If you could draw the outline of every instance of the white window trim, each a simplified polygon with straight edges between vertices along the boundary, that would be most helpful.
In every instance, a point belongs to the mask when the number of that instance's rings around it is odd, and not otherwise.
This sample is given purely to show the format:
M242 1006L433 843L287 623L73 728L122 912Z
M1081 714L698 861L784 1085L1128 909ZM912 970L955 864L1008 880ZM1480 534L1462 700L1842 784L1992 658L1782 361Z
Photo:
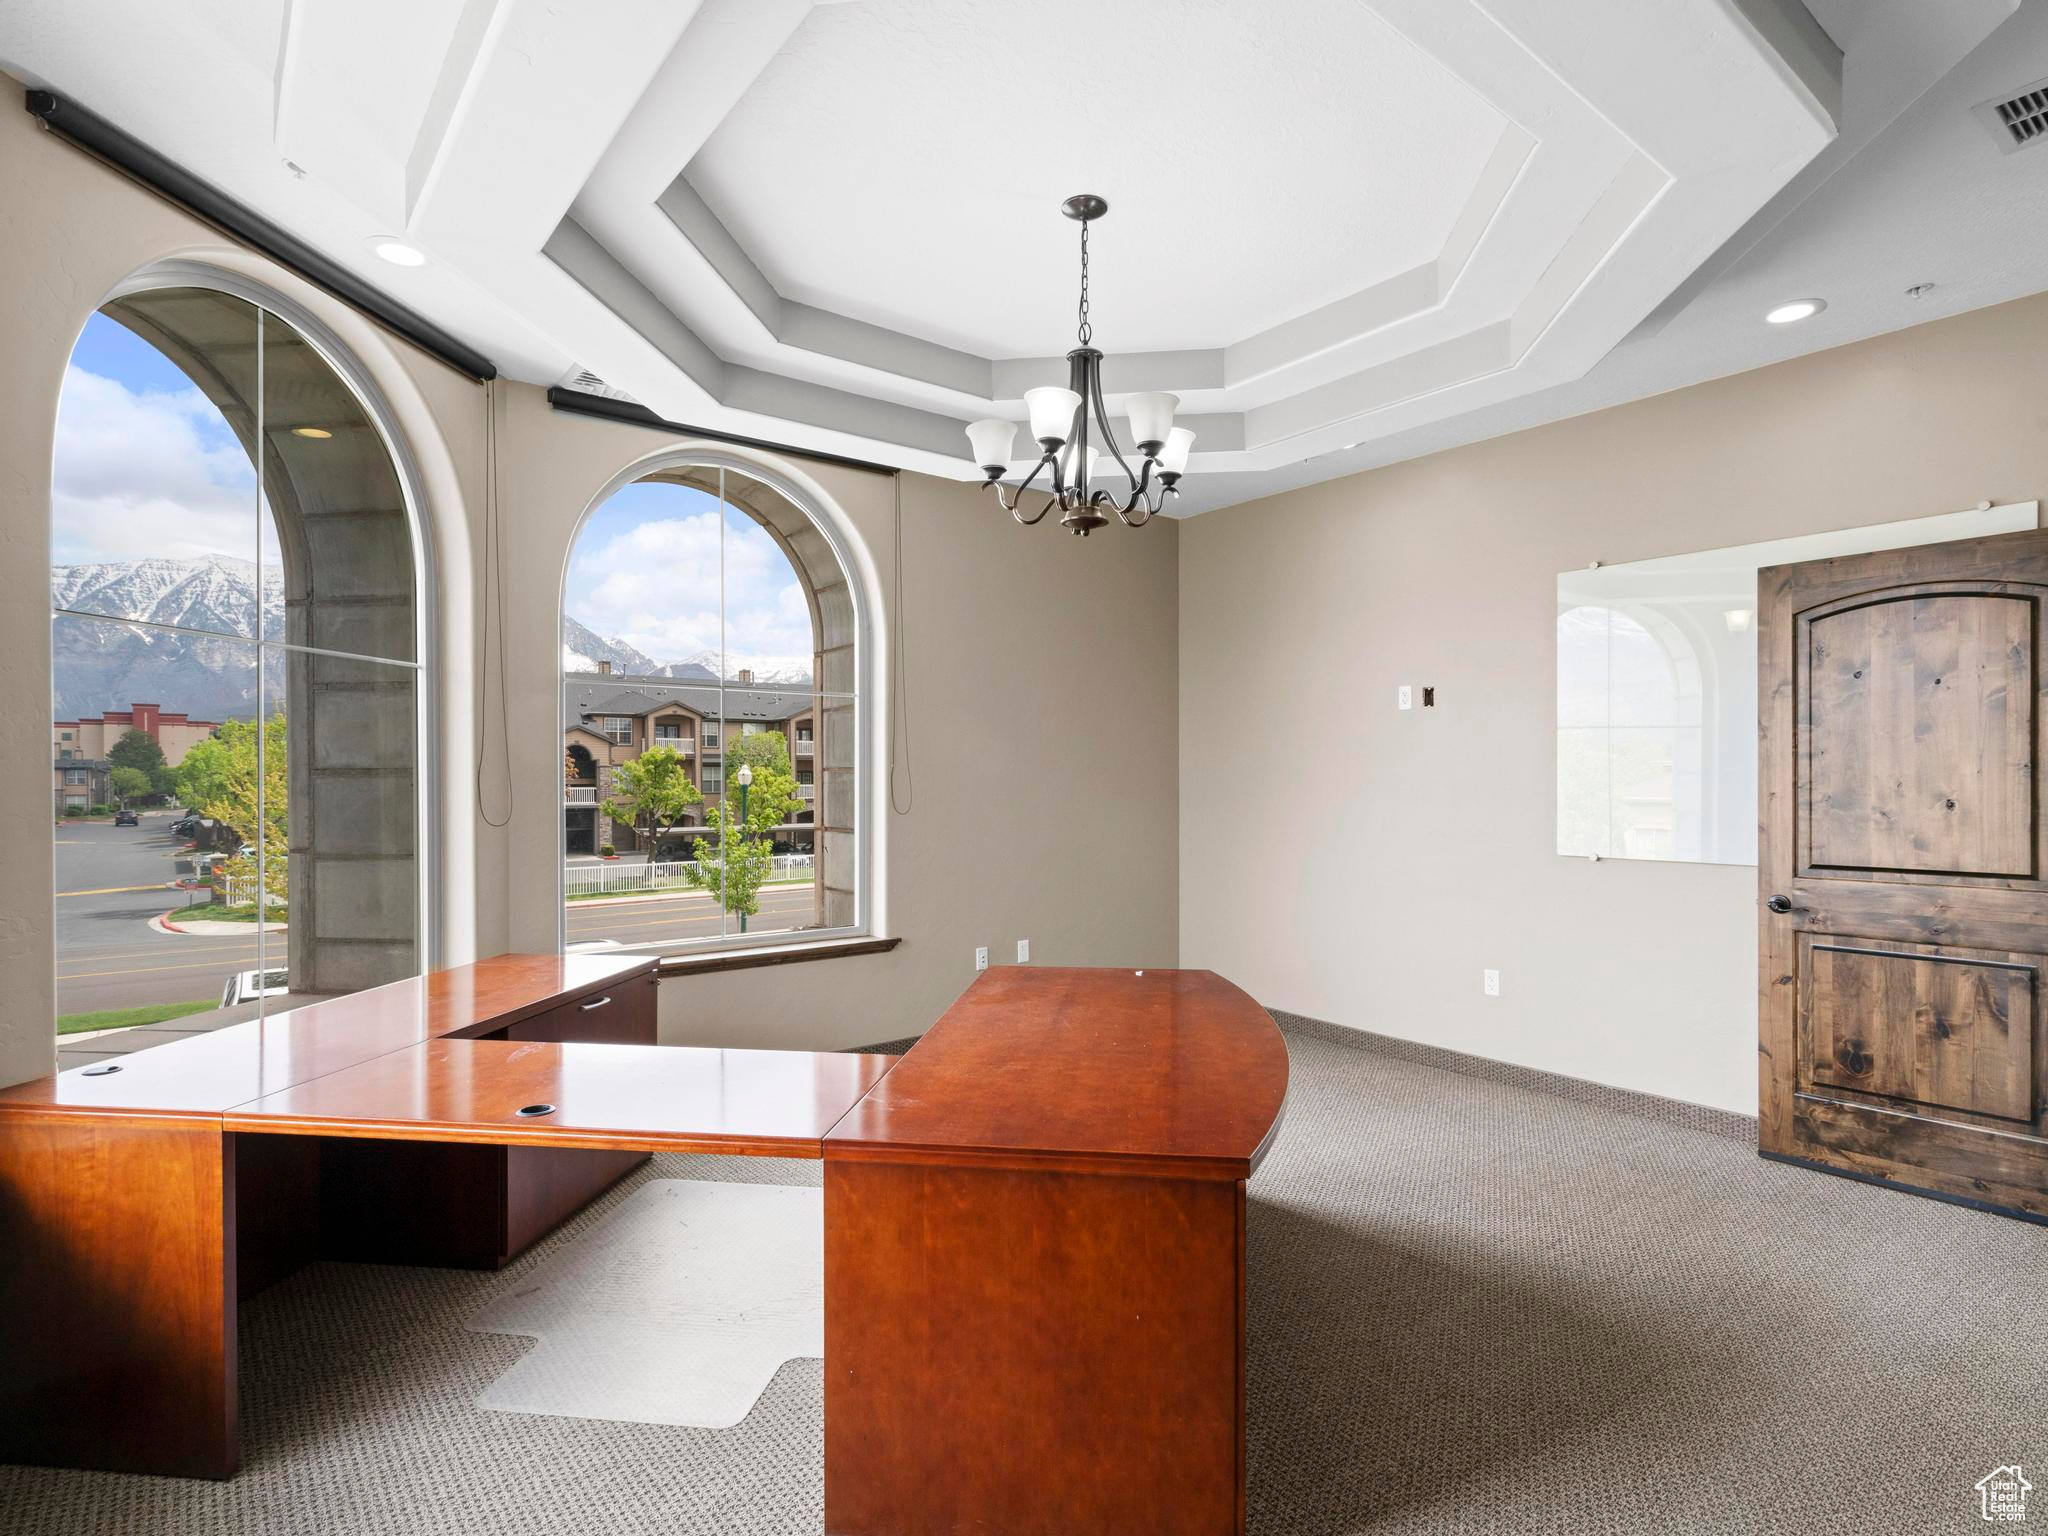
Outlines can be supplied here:
M855 642L853 763L857 764L855 822L855 921L850 925L790 932L731 934L703 940L625 946L625 951L677 957L885 936L883 889L885 862L878 824L886 807L887 765L877 721L887 702L876 660L885 647L878 571L848 517L833 498L792 463L715 446L683 445L642 458L616 473L588 501L565 548L555 615L557 633L565 610L569 564L591 515L621 489L660 473L681 468L726 469L766 485L793 503L822 532L846 581L853 606ZM553 859L558 947L567 947L567 908L562 881L563 859ZM723 733L699 725L700 783L704 756L719 748ZM556 850L566 847L566 808L557 804ZM556 719L565 681L556 645Z
M401 416L365 365L320 317L273 285L224 268L183 258L153 262L120 281L94 307L94 312L116 300L170 287L195 287L223 293L270 311L296 330L356 396L392 462L399 483L413 544L415 687L415 851L418 972L423 976L443 965L444 883L436 878L443 838L442 748L433 726L440 717L436 552L424 510L424 475L405 435L397 427ZM390 664L394 658L366 658Z

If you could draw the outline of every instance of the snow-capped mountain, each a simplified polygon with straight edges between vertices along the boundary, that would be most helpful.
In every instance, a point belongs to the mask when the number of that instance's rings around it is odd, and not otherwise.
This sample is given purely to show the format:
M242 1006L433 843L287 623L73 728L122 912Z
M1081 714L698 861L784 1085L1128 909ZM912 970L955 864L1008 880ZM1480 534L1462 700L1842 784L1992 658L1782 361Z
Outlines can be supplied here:
M281 639L285 622L282 568L214 556L184 560L169 558L56 566L51 571L52 604L62 611L53 630L53 701L56 718L74 719L147 701L203 719L251 718L259 709L255 656L247 641L255 634L260 593L265 636ZM565 616L563 623L563 667L567 672L596 673L599 661L610 661L614 675L709 682L718 680L721 657L709 651L665 663ZM812 673L809 657L748 656L734 653L725 658L725 679L735 683L742 668L762 687L808 687ZM74 613L206 631L198 634L109 623ZM283 671L273 655L269 680L273 698L282 699Z
M282 568L221 556L182 560L161 558L136 561L54 566L50 575L54 607L251 638L255 632L260 571L261 596L269 637L281 637L284 607Z
M53 705L56 718L73 719L145 702L213 721L254 716L258 707L256 657L247 642L255 633L260 585L265 628L274 637L284 629L282 569L217 556L185 560L163 559L56 566L50 572L53 604L73 612L207 630L206 636L138 628L60 614L53 627ZM273 667L272 688L281 687L281 670Z
M808 687L811 681L811 663L808 657L755 656L706 650L673 662L659 662L624 641L602 636L566 614L563 623L563 669L572 673L596 673L600 661L609 661L614 675L710 682L718 680L722 663L727 682L737 682L740 670L750 672L753 683L765 687Z
M624 642L603 637L566 614L563 620L563 652L562 665L565 672L597 672L601 661L610 661L612 673L639 676L651 676L658 665L654 660Z

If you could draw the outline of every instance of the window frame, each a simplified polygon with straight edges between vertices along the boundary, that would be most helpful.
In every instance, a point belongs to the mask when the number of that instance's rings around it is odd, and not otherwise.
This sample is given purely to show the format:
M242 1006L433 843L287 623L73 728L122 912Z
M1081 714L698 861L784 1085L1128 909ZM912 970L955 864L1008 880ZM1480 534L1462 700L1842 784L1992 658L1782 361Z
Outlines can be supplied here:
M399 414L373 376L331 327L303 304L268 283L202 261L171 259L150 263L113 286L92 307L92 314L120 300L167 288L204 288L255 305L291 326L356 397L391 462L401 493L413 551L414 659L410 664L390 657L355 658L413 670L414 682L414 811L418 974L423 976L444 965L443 936L450 923L442 900L445 883L435 878L443 838L442 745L433 727L441 710L437 556L425 510L425 474L398 424Z
M811 945L826 946L879 937L875 895L877 766L872 760L876 733L875 613L869 565L857 559L849 519L824 493L767 458L702 446L684 446L651 454L624 467L598 488L577 517L563 551L552 633L559 635L564 614L570 563L593 515L621 489L666 473L692 469L727 471L753 481L783 497L822 534L837 565L852 605L855 655L853 672L854 858L854 921L850 925L757 933L725 933L711 938L623 945L621 952L656 956L664 960L687 961L695 957ZM555 813L554 899L558 950L567 946L566 857L567 807L558 803ZM697 775L700 785L708 772L723 774L724 723L706 718L697 725ZM556 720L566 684L560 644L554 646ZM847 698L847 694L812 692L811 700Z

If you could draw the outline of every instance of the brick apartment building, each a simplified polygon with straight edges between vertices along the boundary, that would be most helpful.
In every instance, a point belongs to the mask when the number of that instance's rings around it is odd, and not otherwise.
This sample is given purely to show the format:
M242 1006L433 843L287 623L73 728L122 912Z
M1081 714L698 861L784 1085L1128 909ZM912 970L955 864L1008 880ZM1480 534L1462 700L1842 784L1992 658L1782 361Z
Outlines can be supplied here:
M56 814L76 813L111 801L109 751L127 730L139 729L156 741L169 765L179 764L191 746L217 732L221 722L194 719L182 712L166 712L158 704L137 702L128 711L109 711L101 716L52 721L53 789Z
M816 703L809 693L750 688L751 675L743 671L736 687L614 674L601 662L599 672L566 675L563 704L565 853L594 854L607 841L624 853L640 845L634 829L606 818L599 807L612 793L612 770L652 747L672 747L684 758L691 778L710 805L724 790L724 745L736 736L769 730L783 732L803 800L815 801ZM811 851L811 811L777 831L776 847L796 852ZM705 807L696 807L684 818L684 827L703 825Z

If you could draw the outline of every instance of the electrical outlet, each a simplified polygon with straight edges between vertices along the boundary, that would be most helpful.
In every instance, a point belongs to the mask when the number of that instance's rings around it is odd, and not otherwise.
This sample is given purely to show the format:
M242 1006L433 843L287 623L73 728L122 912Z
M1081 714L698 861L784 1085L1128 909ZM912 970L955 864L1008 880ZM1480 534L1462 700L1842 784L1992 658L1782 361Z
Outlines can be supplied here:
M1501 995L1501 975L1498 969L1487 968L1482 970L1482 984L1484 996L1497 997Z
M1405 711L1413 708L1413 688L1409 685L1400 685L1397 689L1397 709Z
M989 950L985 946L976 948L974 957L975 961L975 968L977 972L987 971L989 963Z
M1028 939L1019 939L1017 943L1017 962L1021 964L1030 962L1030 943Z

